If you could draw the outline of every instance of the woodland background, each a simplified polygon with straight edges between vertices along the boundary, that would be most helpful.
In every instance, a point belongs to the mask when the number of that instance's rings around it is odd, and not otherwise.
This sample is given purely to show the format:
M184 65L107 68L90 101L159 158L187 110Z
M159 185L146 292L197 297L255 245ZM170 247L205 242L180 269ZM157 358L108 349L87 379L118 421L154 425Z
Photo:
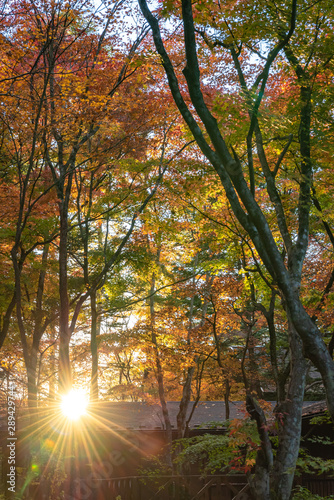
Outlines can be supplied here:
M154 20L143 1L139 5L126 1L95 3L76 1L29 0L1 2L0 127L0 233L1 271L0 296L1 396L5 407L9 380L15 380L19 405L28 406L33 418L71 387L90 387L90 399L161 402L167 433L171 436L166 400L180 401L178 436L183 437L187 429L186 412L190 400L225 400L228 414L228 401L245 400L258 431L248 466L255 466L249 480L257 499L289 499L299 446L302 400L327 398L331 410L334 336L333 329L333 107L334 21L331 1L254 2L235 1L161 2L154 5ZM260 400L276 400L276 444L270 443L269 428ZM310 321L304 330L294 311L295 302Z

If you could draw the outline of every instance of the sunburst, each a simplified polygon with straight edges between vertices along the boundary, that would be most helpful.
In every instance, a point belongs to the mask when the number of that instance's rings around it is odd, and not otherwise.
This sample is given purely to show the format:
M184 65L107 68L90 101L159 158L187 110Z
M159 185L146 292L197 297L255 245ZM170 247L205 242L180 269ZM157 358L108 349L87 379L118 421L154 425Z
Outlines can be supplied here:
M61 410L64 416L65 416L71 420L77 420L81 417L86 414L88 403L88 399L84 391L77 389L73 389L66 394L62 396L61 403Z

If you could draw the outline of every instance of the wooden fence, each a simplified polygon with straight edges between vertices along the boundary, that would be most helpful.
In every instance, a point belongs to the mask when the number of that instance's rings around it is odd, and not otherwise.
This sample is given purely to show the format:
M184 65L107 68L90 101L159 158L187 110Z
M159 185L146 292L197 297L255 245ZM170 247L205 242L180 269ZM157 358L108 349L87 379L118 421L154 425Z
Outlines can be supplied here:
M210 476L206 478L199 476L162 476L154 478L147 476L118 478L107 480L97 480L96 489L97 495L91 498L94 500L116 500L117 496L120 496L121 500L250 500L252 499L245 475L234 474L227 476ZM306 488L312 493L324 497L334 495L334 477L329 477L324 475L318 476L303 475L295 478L294 484L302 486Z
M96 487L93 489L97 492L93 500L115 500L118 496L123 500L250 500L248 493L248 487L245 476L236 474L232 476L211 476L208 478L201 478L201 476L161 476L153 478L148 476L118 478L107 480L96 480Z
M334 477L330 477L323 474L324 475L302 475L294 478L294 484L302 486L308 489L311 493L319 495L321 497L326 497L334 494Z
M61 497L64 500L252 500L245 475L234 474L227 476L211 476L204 478L198 475L180 476L140 476L103 479L92 479L78 478L73 481L73 477L68 480ZM295 478L295 484L305 487L313 493L323 498L334 494L334 477L318 476L304 476ZM38 484L31 484L26 492L26 498L30 500L48 500L52 497L48 487L47 481L40 480Z

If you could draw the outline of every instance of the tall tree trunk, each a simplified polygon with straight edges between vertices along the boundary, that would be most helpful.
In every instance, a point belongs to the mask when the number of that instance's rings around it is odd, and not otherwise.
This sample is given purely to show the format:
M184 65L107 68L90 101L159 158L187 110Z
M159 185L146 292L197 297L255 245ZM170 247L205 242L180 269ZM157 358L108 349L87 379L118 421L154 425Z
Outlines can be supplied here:
M226 375L225 380L225 389L224 393L225 411L225 419L228 420L229 420L230 416L229 397L231 389L229 379Z
M291 493L295 470L300 444L302 417L302 411L307 369L307 362L303 356L302 343L292 323L289 321L290 365L290 374L287 392L285 401L278 405L276 413L276 417L279 427L279 440L277 452L275 459L271 483L272 496L273 500L289 500Z
M26 329L22 311L21 273L24 260L24 252L21 248L21 259L17 260L17 250L13 246L12 254L12 258L15 274L16 315L18 324L23 352L24 361L27 374L28 390L28 404L31 421L34 422L37 414L37 359L39 346L43 331L41 327L41 297L43 293L44 285L45 269L40 270L39 284L36 301L34 318L35 322L32 341L32 345L28 342ZM43 250L43 268L47 257L47 250Z
M195 370L195 366L190 366L192 367L188 367L185 382L183 386L182 397L180 402L179 411L177 415L177 435L178 439L184 438L186 427L186 422L187 412L189 405L191 397L191 386L193 377Z
M31 414L35 414L37 407L37 395L38 391L37 386L37 353L36 349L32 346L29 357L29 361L27 367L26 366L27 371L28 391L28 404L29 410Z
M249 366L250 372L252 375L249 380L250 388L251 392L256 394L259 399L263 399L263 393L258 375L259 371L257 368L257 365L254 344L254 336L252 335L250 339L248 351L249 355Z
M11 317L16 305L16 300L15 291L12 298L7 308L6 312L1 320L0 331L0 349L1 349L6 338L9 329Z
M151 282L150 297L150 311L151 333L151 337L153 348L157 380L159 396L165 427L167 441L166 454L166 462L169 468L173 468L172 459L172 427L169 415L166 399L165 397L163 368L162 368L156 333L155 330L155 315L154 304L155 282L155 275L153 274Z
M56 392L55 382L56 362L55 349L55 345L51 346L51 350L49 364L50 375L49 380L49 393L48 395L50 400L54 400ZM51 329L51 334L50 338L53 343L55 343L55 340L56 336L54 327L52 324Z
M98 343L97 339L99 332L99 323L98 319L96 297L97 293L96 290L93 290L90 296L91 302L91 340L90 345L92 360L91 382L90 397L90 401L98 401Z
M267 423L263 412L249 393L247 397L247 408L251 416L256 422L261 441L261 448L257 455L255 470L255 474L249 476L249 483L255 500L286 500L290 499L300 442L302 415L302 408L304 393L307 368L307 364L302 351L302 343L292 323L289 321L290 369L289 382L285 400L278 403L276 410L276 419L279 428L278 437L279 442L275 458L272 461L272 454L267 427Z
M60 230L59 253L59 286L60 306L59 329L59 384L62 392L66 392L71 388L72 380L69 349L70 336L69 323L69 310L68 287L67 264L67 249L68 231L67 204L64 198L60 203Z
M191 396L191 386L193 377L195 370L195 366L187 368L185 381L183 386L182 395L180 403L179 410L177 416L177 436L179 440L184 437L186 422L187 412ZM187 344L190 348L191 336L193 328L193 324L194 304L195 293L194 290L191 299L189 315L189 322L187 334ZM193 270L193 274L198 261L198 254L196 254L195 261ZM195 290L195 278L193 278L193 286Z
M256 423L261 442L261 447L257 453L255 468L255 474L248 474L248 482L250 486L254 500L272 500L270 492L270 476L273 464L273 456L271 443L269 437L268 429L266 419L263 411L252 394L248 391L246 398L246 407L251 417Z

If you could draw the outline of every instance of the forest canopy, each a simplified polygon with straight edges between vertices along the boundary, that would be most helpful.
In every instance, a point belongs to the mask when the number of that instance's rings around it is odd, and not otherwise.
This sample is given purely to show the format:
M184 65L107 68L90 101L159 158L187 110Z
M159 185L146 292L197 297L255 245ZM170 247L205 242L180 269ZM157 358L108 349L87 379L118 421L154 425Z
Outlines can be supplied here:
M187 412L190 401L225 400L227 420L230 401L245 400L248 413L257 426L259 444L254 473L249 481L256 499L289 499L299 447L303 399L326 399L329 412L334 420L333 236L333 117L334 22L332 1L322 0L263 1L207 1L105 2L30 0L1 2L0 105L0 230L1 272L0 295L1 399L6 402L9 380L15 380L21 405L27 405L32 417L73 388L89 387L90 402L102 400L160 402L170 442L172 434L166 400L180 401L178 436L182 438L188 425ZM273 447L261 400L276 400L277 451Z

